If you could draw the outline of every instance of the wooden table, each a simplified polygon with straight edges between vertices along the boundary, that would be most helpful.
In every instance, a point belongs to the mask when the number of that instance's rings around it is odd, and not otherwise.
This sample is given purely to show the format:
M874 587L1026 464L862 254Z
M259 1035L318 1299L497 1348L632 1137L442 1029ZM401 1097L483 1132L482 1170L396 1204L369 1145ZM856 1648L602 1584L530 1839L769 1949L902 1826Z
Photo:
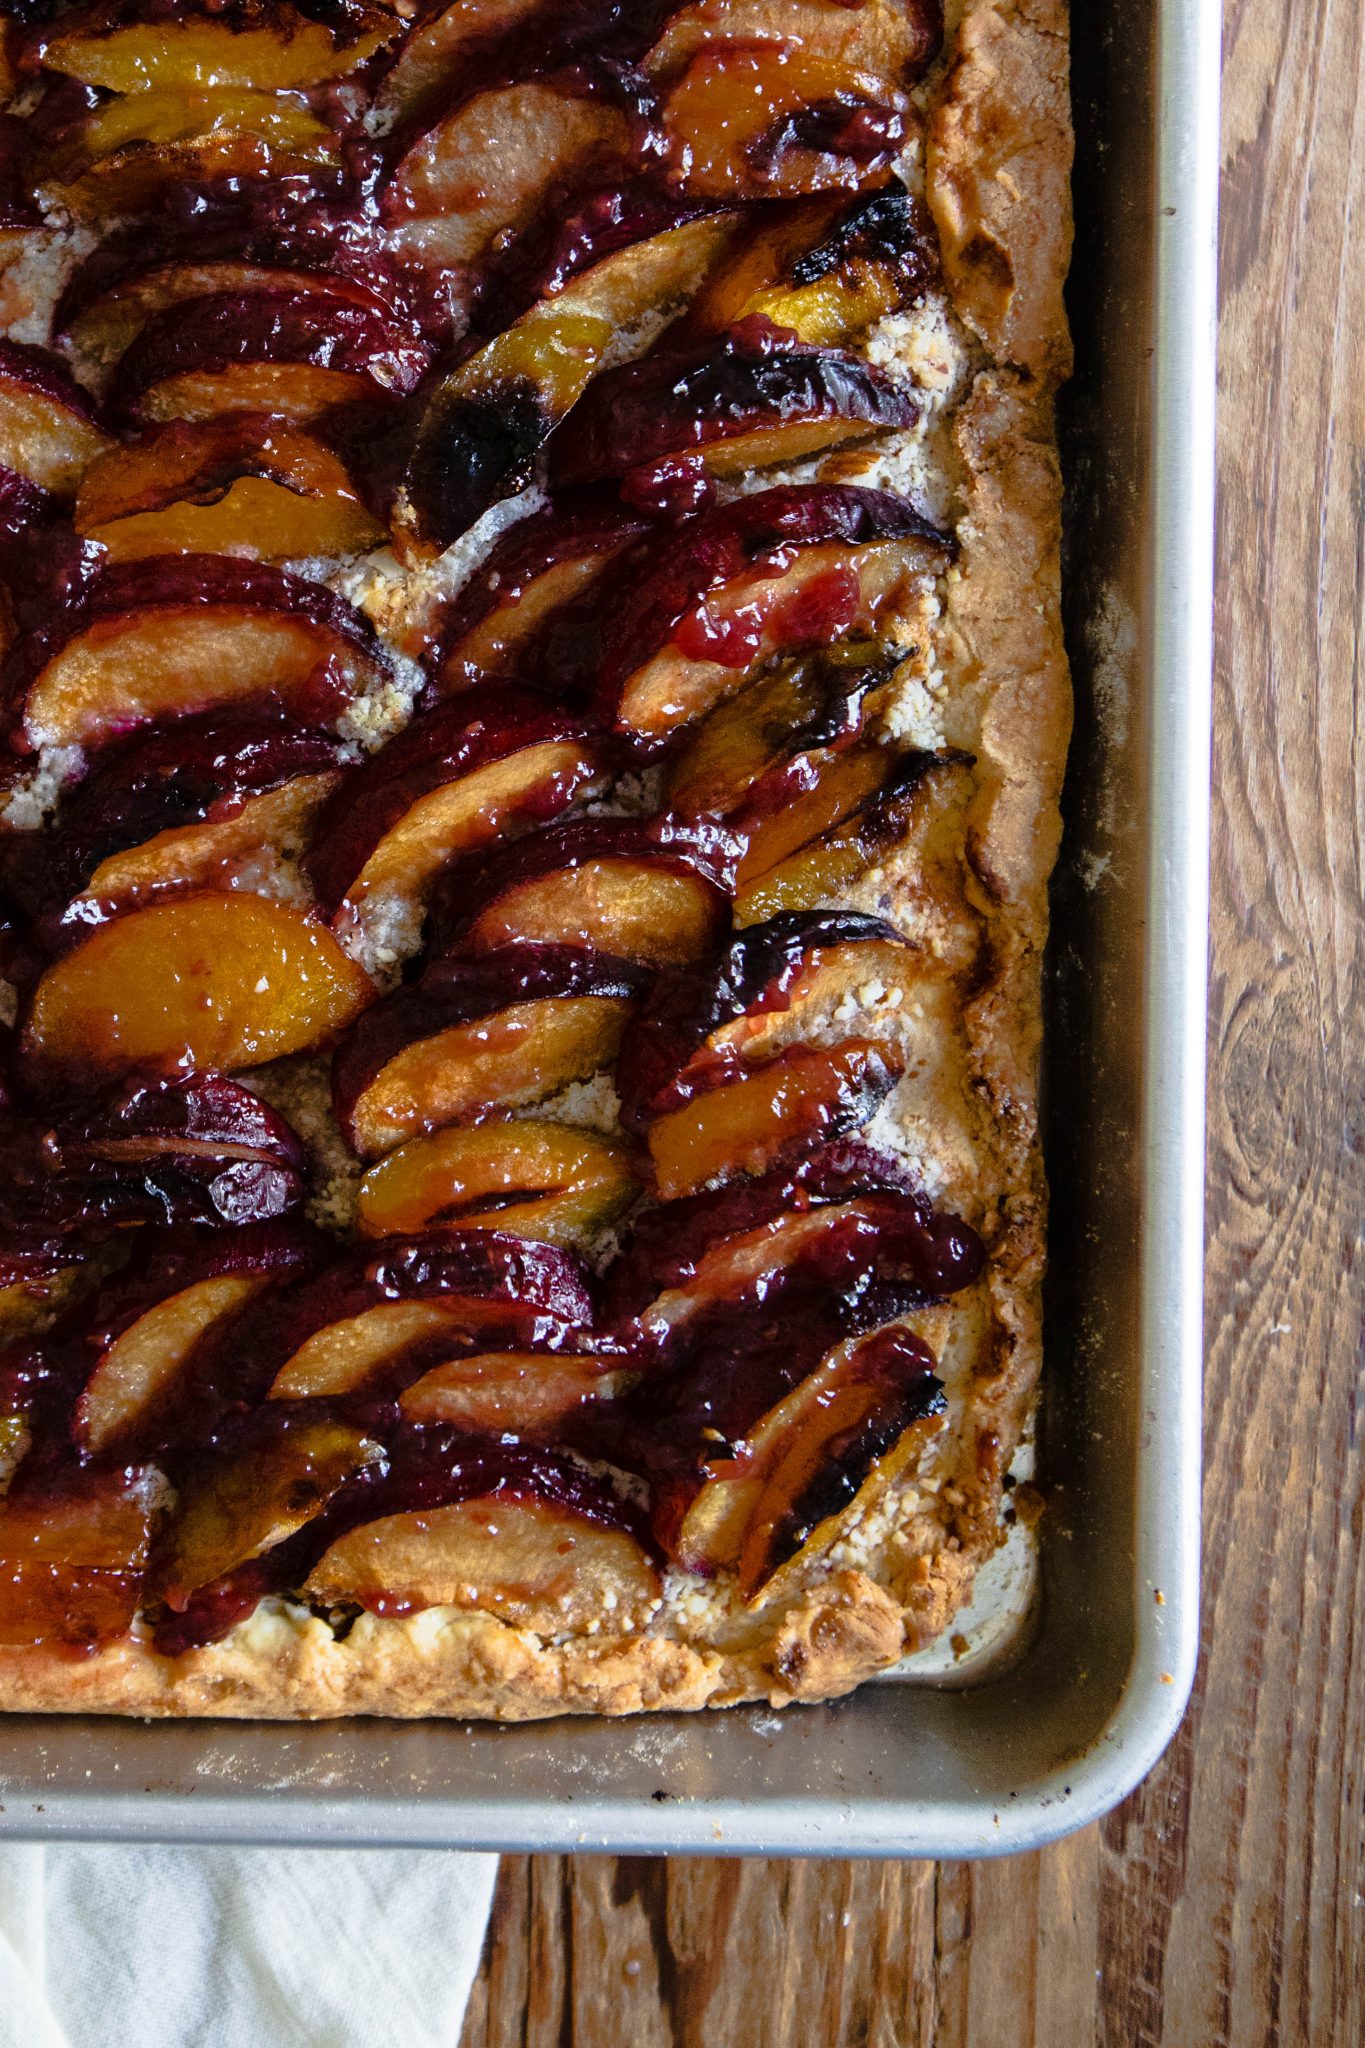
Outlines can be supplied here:
M507 1858L462 2048L1087 2048L1263 2048L1348 2048L1365 2041L1365 1420L1365 686L1365 0L1227 0L1222 267L1220 587L1211 979L1206 1554L1202 1668L1186 1726L1147 1784L1104 1823L1035 1856L977 1865Z

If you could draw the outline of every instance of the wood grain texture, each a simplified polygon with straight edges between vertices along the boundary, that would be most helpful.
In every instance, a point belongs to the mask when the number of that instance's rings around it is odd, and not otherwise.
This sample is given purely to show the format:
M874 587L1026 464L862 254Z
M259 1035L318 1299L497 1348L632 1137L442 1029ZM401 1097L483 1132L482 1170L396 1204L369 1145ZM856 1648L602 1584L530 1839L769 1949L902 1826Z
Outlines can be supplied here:
M1365 2040L1365 1522L1361 1398L1365 1329L1365 756L1361 732L1365 523L1365 0L1228 0L1224 107L1218 658L1210 1078L1206 1554L1202 1668L1187 1724L1149 1782L1101 1826L1036 1856L983 1866L509 1858L462 2048L792 2048L1225 2048L1346 2048Z

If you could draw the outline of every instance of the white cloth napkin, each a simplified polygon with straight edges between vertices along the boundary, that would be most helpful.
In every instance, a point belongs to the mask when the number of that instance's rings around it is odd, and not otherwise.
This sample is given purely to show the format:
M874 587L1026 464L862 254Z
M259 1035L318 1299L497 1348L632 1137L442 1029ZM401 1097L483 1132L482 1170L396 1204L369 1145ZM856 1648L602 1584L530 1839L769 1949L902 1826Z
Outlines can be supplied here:
M491 1905L497 1856L434 1850L299 1850L98 1846L0 1846L0 2048L455 2048Z

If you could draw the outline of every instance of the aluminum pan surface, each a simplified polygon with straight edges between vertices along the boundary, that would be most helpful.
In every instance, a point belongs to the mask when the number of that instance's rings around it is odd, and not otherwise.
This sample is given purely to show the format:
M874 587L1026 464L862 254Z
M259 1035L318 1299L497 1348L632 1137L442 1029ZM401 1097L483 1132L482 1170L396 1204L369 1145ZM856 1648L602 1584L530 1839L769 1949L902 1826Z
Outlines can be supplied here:
M1212 524L1212 434L1219 25L1217 0L1115 0L1075 20L1078 236L1071 302L1081 368L1062 413L1073 531L1067 602L1079 706L1063 867L1058 879L1047 1060L1048 1147L1054 1202L1043 1470L1058 1488L1042 1546L1042 1603L1033 1642L1015 1667L965 1691L885 1681L831 1707L499 1727L365 1722L297 1726L17 1717L0 1721L0 1834L571 1849L965 1856L1032 1848L1101 1814L1144 1776L1177 1726L1193 1675L1196 1644Z

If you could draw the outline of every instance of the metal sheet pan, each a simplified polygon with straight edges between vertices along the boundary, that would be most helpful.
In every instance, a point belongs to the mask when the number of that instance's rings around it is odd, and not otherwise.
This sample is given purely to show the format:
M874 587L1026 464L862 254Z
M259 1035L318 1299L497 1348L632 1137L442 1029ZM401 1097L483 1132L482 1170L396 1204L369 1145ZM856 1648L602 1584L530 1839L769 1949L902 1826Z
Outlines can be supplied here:
M1056 1492L1042 1541L1038 1598L1021 1602L1017 1585L987 1602L986 1637L1018 1639L1018 1615L1031 1606L1026 1647L1014 1657L970 1659L971 1685L929 1663L830 1707L498 1728L447 1724L179 1725L28 1716L0 1722L0 1832L26 1836L951 1856L1029 1849L1102 1813L1143 1776L1176 1728L1192 1679L1196 1645L1212 520L1212 423L1219 32L1218 0L1108 0L1075 20L1078 235L1071 298L1080 369L1062 413L1070 487L1069 622L1079 719L1068 791L1068 841L1057 888L1046 1083L1054 1219L1042 1467Z

